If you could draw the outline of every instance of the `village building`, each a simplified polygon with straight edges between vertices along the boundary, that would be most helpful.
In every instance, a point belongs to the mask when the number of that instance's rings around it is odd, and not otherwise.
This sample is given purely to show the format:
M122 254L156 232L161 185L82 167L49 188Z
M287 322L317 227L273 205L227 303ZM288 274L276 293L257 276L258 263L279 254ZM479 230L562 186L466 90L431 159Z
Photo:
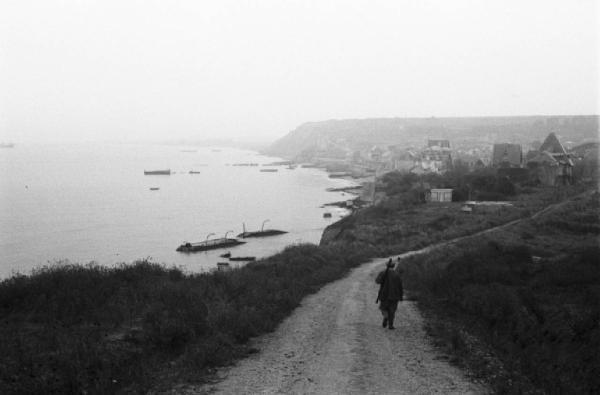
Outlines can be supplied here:
M437 147L450 149L450 144L449 140L443 139L429 139L428 142L428 147Z
M383 157L384 151L381 147L377 146L373 146L369 152L369 159L374 162L381 162Z
M391 147L390 166L391 170L398 171L404 171L408 172L413 168L418 160L418 155L414 152L410 150L406 149L394 149L394 147Z
M485 168L486 166L485 162L480 158L478 160L473 163L472 168L475 170L481 170Z
M431 189L427 199L430 202L451 202L452 200L452 189L444 188L445 189L433 188L435 189Z
M450 169L452 165L452 152L449 141L440 139L434 140L430 139L428 142L427 147L422 150L419 158L416 159L414 165L410 171L414 173L427 172L442 173Z
M531 152L530 158L527 163L527 167L530 169L531 177L537 179L541 184L550 186L563 185L569 185L572 181L572 174L573 162L563 146L558 139L555 133L550 133L538 151Z
M492 167L521 167L523 162L523 157L521 145L517 144L503 143L499 143L493 145L492 160Z

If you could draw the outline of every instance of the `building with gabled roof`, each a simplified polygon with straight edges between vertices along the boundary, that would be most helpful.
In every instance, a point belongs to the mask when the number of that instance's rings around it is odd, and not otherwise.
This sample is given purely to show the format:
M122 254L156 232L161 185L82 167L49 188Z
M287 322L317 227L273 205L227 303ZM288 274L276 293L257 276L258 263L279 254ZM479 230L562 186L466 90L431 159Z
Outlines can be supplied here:
M452 162L452 151L450 147L450 142L447 140L433 139L435 140L429 139L425 148L421 150L419 161L424 169L429 169L434 172L442 173L451 168Z
M517 144L503 143L498 143L493 145L492 162L492 167L522 167L523 157L521 145Z
M558 139L555 133L551 132L542 144L539 149L540 152L546 151L554 155L557 154L566 155L567 153L563 146Z

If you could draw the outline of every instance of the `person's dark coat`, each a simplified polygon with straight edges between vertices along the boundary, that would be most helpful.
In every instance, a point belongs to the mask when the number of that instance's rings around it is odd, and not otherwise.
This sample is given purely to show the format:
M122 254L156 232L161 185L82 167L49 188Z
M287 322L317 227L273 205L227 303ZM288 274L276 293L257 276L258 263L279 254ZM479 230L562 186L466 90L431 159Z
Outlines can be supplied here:
M395 269L389 268L381 272L380 272L376 278L376 283L381 285L385 278L381 291L378 298L382 301L399 301L403 300L403 286L401 276Z

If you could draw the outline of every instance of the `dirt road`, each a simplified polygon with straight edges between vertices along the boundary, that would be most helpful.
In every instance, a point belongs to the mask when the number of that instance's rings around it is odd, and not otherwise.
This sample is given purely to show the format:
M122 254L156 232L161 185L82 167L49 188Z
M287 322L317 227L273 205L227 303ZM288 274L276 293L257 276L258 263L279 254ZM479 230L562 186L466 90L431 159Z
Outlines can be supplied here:
M377 287L374 281L376 274L385 267L386 259L377 259L357 267L346 277L323 287L318 293L306 297L300 306L274 332L255 339L252 344L261 351L231 367L219 370L216 383L199 387L178 388L175 392L202 394L214 393L223 394L468 394L490 393L488 388L470 381L461 370L447 363L447 358L432 346L424 330L424 324L414 302L406 301L399 304L395 331L381 328L381 317L375 302ZM473 234L400 255L402 257L423 253L442 246L511 226L525 219L519 219ZM528 218L534 218L569 202L565 201L547 207Z
M375 303L377 288L373 277L385 267L385 259L377 259L354 269L347 277L323 287L319 292L304 299L302 305L272 333L256 339L254 344L261 352L239 362L236 366L221 370L218 374L222 380L214 384L192 389L188 388L188 393L261 394L303 394L307 393L330 394L429 394L436 393L451 394L486 393L486 389L469 381L461 371L447 362L446 358L433 348L423 329L423 321L413 302L403 302L399 305L395 331L382 328L380 314Z

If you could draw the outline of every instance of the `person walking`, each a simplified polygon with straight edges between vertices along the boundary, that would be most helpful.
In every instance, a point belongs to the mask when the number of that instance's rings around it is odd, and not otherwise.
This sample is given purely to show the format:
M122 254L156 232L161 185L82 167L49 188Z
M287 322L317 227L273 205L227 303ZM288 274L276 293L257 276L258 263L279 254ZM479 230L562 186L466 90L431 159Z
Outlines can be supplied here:
M377 276L375 282L380 285L380 286L376 303L379 302L379 308L383 316L382 326L390 329L394 329L394 323L395 313L397 309L398 302L403 300L403 288L401 276L394 268L394 263L390 257L386 265L386 269L380 272Z

